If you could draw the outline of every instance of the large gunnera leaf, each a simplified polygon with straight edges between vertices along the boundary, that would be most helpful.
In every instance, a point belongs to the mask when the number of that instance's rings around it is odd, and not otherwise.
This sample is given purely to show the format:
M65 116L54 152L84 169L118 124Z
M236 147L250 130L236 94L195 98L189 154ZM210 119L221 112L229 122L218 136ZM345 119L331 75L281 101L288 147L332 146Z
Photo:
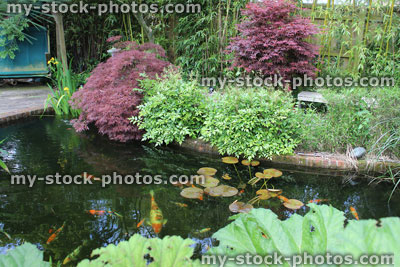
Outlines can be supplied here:
M82 267L90 266L91 267L103 266L122 267L143 267L147 266L154 267L196 266L199 266L199 261L191 261L191 257L193 254L193 248L191 246L194 242L189 239L183 239L177 236L167 237L163 239L156 238L152 239L148 239L136 234L129 239L129 241L123 241L116 246L112 244L104 248L101 248L93 251L92 256L100 256L93 261L85 260L83 261L77 266Z
M43 261L43 252L38 249L34 244L26 243L10 251L4 255L0 255L0 266L3 267L28 267L26 266L33 267L51 267L50 263Z
M376 220L352 221L344 228L345 218L342 212L330 206L309 204L310 210L304 217L295 214L285 221L281 221L272 211L264 209L254 209L247 214L233 216L234 221L214 234L213 237L219 240L219 246L211 249L206 256L215 257L216 261L208 261L217 265L221 262L217 256L233 259L235 256L248 254L264 256L276 254L282 262L279 266L290 266L290 260L285 261L286 256L302 255L306 253L310 255L329 254L352 255L357 260L361 255L382 254L395 254L395 260L399 263L400 239L400 218L390 218L382 219L380 227ZM244 265L233 260L227 260L224 266L254 266L252 265Z

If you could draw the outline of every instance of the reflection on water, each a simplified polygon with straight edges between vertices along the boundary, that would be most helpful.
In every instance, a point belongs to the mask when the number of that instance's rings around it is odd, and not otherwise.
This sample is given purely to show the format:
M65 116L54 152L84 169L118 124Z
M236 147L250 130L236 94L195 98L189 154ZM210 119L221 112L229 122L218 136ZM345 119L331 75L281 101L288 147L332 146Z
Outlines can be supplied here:
M204 252L207 246L212 246L211 234L229 223L228 217L232 215L227 206L236 199L246 201L254 196L254 190L248 187L243 195L231 198L217 198L205 197L203 201L183 199L180 195L180 189L171 185L116 185L103 188L99 185L61 185L47 186L39 183L30 189L25 186L12 186L6 173L0 170L0 228L12 236L12 241L0 232L1 252L26 241L36 244L55 260L63 260L65 256L84 243L81 258L88 257L92 249L125 240L137 232L147 237L156 236L149 225L137 229L136 225L144 218L148 217L150 210L150 190L154 190L157 203L168 221L159 237L178 234L184 238L189 237L197 242L197 253ZM4 159L14 174L28 174L42 176L58 172L62 174L77 175L86 172L98 176L115 172L122 174L142 174L161 175L166 178L171 175L192 175L201 167L212 167L218 169L217 179L227 172L234 179L222 182L234 186L238 185L235 170L224 164L217 158L209 155L176 150L172 148L158 148L140 143L124 144L112 143L94 133L76 134L67 121L48 119L38 121L32 121L0 129L0 140L8 137L3 147L8 153ZM355 206L361 218L377 218L400 215L399 196L395 195L390 206L386 203L392 187L383 184L368 186L367 181L359 180L348 184L341 178L309 173L305 174L284 170L284 176L272 182L276 188L282 188L286 197L299 199L305 203L312 199L329 199L329 204L345 212L350 218L349 206ZM294 212L285 209L277 199L260 202L260 206L274 210L283 220ZM49 244L45 244L52 230L61 227L65 221L65 226L57 239ZM87 210L116 211L122 218L110 214L106 216L95 216L88 214ZM238 166L243 178L248 176L247 168ZM270 166L262 164L253 171L259 171ZM205 228L212 228L209 232L199 234L198 231ZM186 203L188 207L180 207L173 202ZM303 215L306 211L306 207L297 212Z

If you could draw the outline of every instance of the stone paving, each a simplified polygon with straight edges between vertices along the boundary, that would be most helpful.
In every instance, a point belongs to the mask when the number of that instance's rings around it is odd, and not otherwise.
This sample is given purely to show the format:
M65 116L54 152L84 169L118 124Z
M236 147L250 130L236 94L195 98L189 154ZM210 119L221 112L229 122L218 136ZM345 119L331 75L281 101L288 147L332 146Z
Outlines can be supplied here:
M29 85L23 86L10 87L4 86L0 87L0 124L6 123L35 115L41 115L44 111L44 105L48 95L51 91L48 86L42 85Z

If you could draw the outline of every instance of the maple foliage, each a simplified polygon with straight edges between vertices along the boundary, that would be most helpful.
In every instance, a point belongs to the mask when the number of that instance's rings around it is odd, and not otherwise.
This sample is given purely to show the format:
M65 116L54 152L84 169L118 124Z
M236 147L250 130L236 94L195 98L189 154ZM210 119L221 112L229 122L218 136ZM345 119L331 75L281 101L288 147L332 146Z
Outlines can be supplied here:
M289 79L295 76L306 74L312 78L315 74L316 68L311 64L317 53L317 47L306 41L306 39L317 33L318 29L307 19L301 17L295 14L298 8L291 0L265 0L257 3L248 3L246 7L243 11L245 17L237 27L240 35L231 39L231 43L227 48L228 53L234 52L233 67L242 67L248 72L253 72L264 77L279 75L285 79Z
M151 44L147 44L139 45L134 42L123 42L113 45L123 50L116 53L105 62L101 63L93 70L84 87L72 95L72 105L77 109L81 109L81 114L79 118L73 121L74 128L79 132L88 130L90 126L95 126L101 134L106 135L112 140L123 142L134 140L140 140L143 134L142 130L139 130L137 126L130 123L128 118L138 115L139 111L137 107L142 103L143 95L142 90L133 90L139 88L138 81L145 78L155 78L157 74L162 74L165 68L172 65L165 60L165 52L159 45Z

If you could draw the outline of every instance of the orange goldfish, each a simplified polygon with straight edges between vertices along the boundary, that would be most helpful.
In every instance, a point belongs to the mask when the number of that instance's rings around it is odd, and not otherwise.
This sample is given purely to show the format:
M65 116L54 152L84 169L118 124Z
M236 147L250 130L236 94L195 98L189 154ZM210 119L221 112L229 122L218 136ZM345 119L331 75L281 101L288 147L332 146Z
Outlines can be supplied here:
M65 222L61 227L54 232L48 239L46 243L46 244L50 244L51 242L55 240L55 239L58 235L63 229L65 225Z
M99 210L89 210L87 211L86 212L92 215L102 216L106 214L107 213L113 213L109 211Z
M144 223L145 219L143 219L137 224L137 228L138 228Z
M311 200L307 203L314 203L327 202L330 200L326 199L313 199L315 200Z
M151 201L150 221L150 223L155 233L158 234L161 232L163 225L165 225L167 221L168 220L164 220L162 212L159 208L155 200L154 195L154 191L152 190L150 191Z
M174 204L179 207L183 208L187 208L189 206L187 204L183 203L175 202L171 202Z
M355 218L357 220L359 220L359 216L356 210L352 205L350 208L350 210L352 214Z
M276 197L278 198L284 202L288 202L290 200L285 197L280 195L279 195Z

